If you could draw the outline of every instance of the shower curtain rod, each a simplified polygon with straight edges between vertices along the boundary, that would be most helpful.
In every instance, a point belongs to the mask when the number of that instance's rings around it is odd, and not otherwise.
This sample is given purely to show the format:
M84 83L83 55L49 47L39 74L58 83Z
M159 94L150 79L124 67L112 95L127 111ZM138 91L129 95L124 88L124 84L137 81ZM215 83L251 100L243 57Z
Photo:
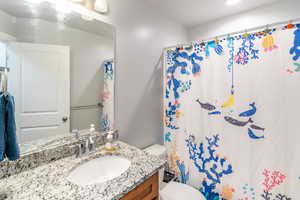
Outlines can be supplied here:
M189 46L195 42L200 42L198 41L205 42L210 41L215 39L217 38L221 38L223 37L236 35L238 34L252 32L259 29L276 27L277 26L284 24L291 23L295 22L300 21L300 18L296 18L296 19L284 21L279 22L270 24L262 25L264 26L259 26L248 29L246 29L239 31L229 33L220 35L213 37L207 38L203 40L199 40L193 41L189 43L184 44L180 44L168 47L166 47L162 50L164 51L168 49L170 49L185 46Z

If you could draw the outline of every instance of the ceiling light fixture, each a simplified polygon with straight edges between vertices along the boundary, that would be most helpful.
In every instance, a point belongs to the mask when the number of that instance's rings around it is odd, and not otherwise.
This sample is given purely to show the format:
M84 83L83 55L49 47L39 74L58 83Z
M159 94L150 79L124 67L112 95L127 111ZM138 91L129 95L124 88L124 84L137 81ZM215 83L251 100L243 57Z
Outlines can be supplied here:
M240 0L225 0L226 5L234 5L240 2Z
M30 3L37 4L44 2L44 0L24 0Z
M70 0L70 1L78 3L81 3L85 0Z
M88 6L84 5L80 3L76 3L73 1L82 1L80 0L23 0L30 3L34 3L36 4L46 2L52 4L53 8L57 10L58 13L63 14L69 14L70 12L74 12L79 13L82 17L83 19L91 21L92 20L96 19L101 21L105 21L104 16L98 13L99 12L103 12L101 13L107 12L108 8L107 1L105 0L100 0L102 1L96 0L84 0L85 4L89 2ZM97 4L97 9L99 9L98 12L93 11L96 4ZM91 8L88 7L90 6Z
M105 0L96 0L94 5L94 9L99 12L103 13L107 13L108 12L108 8L107 1Z
M72 11L70 7L62 2L57 2L54 7L55 7L55 8L58 13L67 14L71 13Z

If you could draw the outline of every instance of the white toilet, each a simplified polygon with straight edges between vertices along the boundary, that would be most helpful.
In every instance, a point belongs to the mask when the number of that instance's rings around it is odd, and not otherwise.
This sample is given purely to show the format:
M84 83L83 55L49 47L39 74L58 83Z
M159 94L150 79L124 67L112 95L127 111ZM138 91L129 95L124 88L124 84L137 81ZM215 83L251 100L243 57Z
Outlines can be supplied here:
M185 199L190 200L205 200L205 198L202 194L202 193L190 186L185 184L175 182L165 183L163 181L164 169L159 170L159 176L160 196L160 200L181 200ZM154 155L158 156L162 159L167 159L167 151L165 147L164 146L155 144L143 150L146 152L152 155Z
M185 184L174 182L170 182L161 190L160 191L160 200L205 200L205 198L202 194L202 193L190 186Z

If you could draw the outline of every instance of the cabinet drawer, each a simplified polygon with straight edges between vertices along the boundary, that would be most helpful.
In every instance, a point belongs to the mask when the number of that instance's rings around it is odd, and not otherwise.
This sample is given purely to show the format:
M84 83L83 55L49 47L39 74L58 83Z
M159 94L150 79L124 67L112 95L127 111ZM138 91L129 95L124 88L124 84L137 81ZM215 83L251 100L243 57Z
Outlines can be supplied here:
M158 200L159 192L159 184L158 173L157 173L151 177L141 184L131 191L120 200Z

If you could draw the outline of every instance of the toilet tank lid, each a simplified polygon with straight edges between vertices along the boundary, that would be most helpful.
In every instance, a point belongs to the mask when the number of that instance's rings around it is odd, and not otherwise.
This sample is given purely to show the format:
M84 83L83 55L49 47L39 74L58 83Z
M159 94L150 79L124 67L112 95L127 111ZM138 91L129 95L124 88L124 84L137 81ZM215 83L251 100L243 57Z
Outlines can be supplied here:
M144 151L152 155L155 155L161 157L165 155L167 150L166 147L165 147L162 145L155 144L151 146L146 148L145 150L144 148Z

